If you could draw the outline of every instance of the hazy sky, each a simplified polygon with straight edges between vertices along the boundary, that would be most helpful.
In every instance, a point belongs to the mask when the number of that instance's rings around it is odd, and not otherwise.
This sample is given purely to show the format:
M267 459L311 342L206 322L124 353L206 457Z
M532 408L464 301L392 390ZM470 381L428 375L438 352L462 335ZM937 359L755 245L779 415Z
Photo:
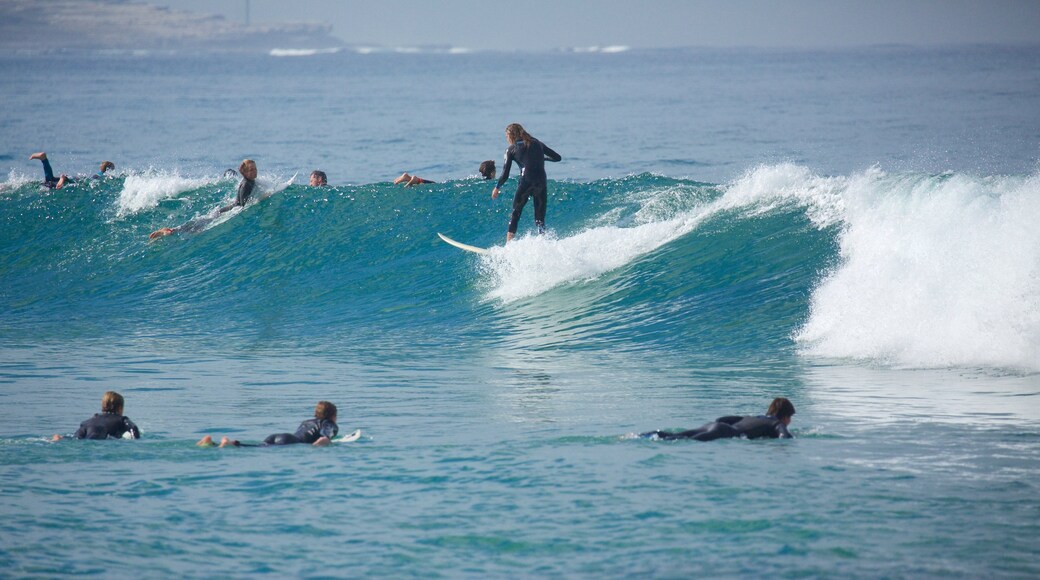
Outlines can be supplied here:
M952 43L1040 43L1040 0L523 0L515 3L490 0L229 0L149 0L153 4L200 12L218 13L237 21L244 21L248 1L252 23L295 21L323 22L333 25L333 34L347 43L392 46L447 45L476 49L502 50L623 45L639 48L690 46L820 47L894 43L930 45Z

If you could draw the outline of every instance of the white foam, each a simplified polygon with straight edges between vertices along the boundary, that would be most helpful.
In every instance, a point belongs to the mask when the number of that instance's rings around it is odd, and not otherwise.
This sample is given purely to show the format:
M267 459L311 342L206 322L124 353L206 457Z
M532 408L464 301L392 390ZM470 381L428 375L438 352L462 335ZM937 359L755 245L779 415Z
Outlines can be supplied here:
M559 239L553 235L520 237L503 247L492 248L490 253L482 257L482 266L488 288L487 298L509 302L538 295L557 286L595 279L602 274L623 266L694 229L701 220L715 210L715 204L701 204L686 186L630 192L626 200L641 204L632 219L633 227L617 227L616 220L594 219L593 225L574 235Z
M1040 227L1040 177L979 179L960 175L928 176L888 176L876 171L850 180L843 194L845 208L844 227L840 239L841 263L813 292L810 318L796 336L807 354L829 357L869 359L904 367L1007 367L1040 371Z
M118 201L117 217L122 217L156 207L161 201L176 197L183 193L203 186L214 181L213 179L199 178L187 178L174 174L168 174L164 172L151 172L143 174L131 174L126 177Z
M812 291L809 320L793 336L805 355L867 360L900 367L921 368L974 367L1040 370L1040 227L1040 176L976 178L964 175L888 175L876 167L852 176L822 177L801 166L782 164L755 168L727 186L715 201L704 202L696 189L682 187L626 192L626 200L640 205L628 221L633 227L619 227L617 211L591 219L587 229L566 238L525 236L481 258L488 298L509 302L535 296L561 285L586 281L623 266L695 229L704 219L720 211L737 211L750 218L790 204L801 208L817 228L837 227L841 262Z
M274 48L269 51L269 55L273 57L303 57L330 54L338 54L342 49L338 47L334 48L312 49L292 49Z
M592 45L594 46L578 47L574 47L570 49L572 52L579 53L594 53L613 54L625 52L631 50L631 47L626 45L612 45L604 46Z
M9 173L6 181L0 184L0 192L4 192L13 190L23 186L33 181L34 179L13 169Z

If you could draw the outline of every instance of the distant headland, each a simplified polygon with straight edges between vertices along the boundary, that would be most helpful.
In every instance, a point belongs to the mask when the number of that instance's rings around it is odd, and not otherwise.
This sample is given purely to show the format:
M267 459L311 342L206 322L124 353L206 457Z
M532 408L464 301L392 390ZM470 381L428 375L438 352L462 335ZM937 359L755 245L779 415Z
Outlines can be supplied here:
M281 23L248 25L228 20L222 16L173 10L165 7L123 0L57 0L42 2L35 0L4 0L0 5L0 51L35 51L158 50L212 52L265 52L274 49L319 49L343 46L343 41L331 35L331 25L317 23Z

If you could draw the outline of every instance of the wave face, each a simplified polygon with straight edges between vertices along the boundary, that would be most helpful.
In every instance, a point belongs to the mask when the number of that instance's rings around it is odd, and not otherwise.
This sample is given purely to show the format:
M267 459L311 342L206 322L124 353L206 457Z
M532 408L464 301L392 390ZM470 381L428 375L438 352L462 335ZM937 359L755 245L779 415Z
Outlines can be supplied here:
M823 177L795 164L759 166L729 184L710 184L645 174L591 182L551 182L548 236L531 236L531 207L525 212L518 241L502 246L509 201L490 202L488 184L474 178L407 189L386 183L319 188L295 185L213 225L148 243L148 233L160 227L195 222L235 196L235 180L155 171L96 182L83 181L53 193L13 176L0 189L2 339L7 344L85 339L188 337L207 347L254 340L347 353L376 348L441 348L476 343L528 349L650 349L679 357L716 356L762 359L794 351L808 357L856 359L903 367L986 367L1040 370L1040 233L1040 176L978 177L962 174L888 174L878 169L847 176ZM438 241L436 231L492 250L485 256L464 253ZM271 188L286 177L261 175L261 187Z

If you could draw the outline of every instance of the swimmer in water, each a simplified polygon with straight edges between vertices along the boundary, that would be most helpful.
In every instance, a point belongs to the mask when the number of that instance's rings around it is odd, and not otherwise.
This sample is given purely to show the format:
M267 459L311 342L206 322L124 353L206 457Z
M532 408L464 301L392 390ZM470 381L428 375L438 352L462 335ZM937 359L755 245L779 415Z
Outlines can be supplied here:
M295 434L287 433L273 434L267 437L261 445L245 444L227 437L222 438L219 447L243 447L274 446L305 443L318 447L328 445L338 432L336 407L333 403L326 401L321 401L315 406L314 417L301 423ZM215 445L211 436L207 435L196 443L202 447L210 447Z
M491 180L495 179L496 172L496 168L494 160L484 160L480 165L478 170L483 179L487 180Z
M409 174L405 171L401 176L394 180L393 184L402 184L406 187L410 187L421 184L425 184L436 183L433 181L427 180L418 176Z
M128 418L123 415L124 405L124 398L118 393L110 390L103 395L101 406L102 412L83 422L73 437L80 439L89 439L96 440L112 438L117 439L123 438L128 432L133 439L138 439L142 436L137 426ZM51 439L56 442L64 437L56 433Z
M506 236L507 243L514 238L522 211L530 197L534 201L534 219L539 234L544 233L547 198L547 178L544 166L545 161L557 162L561 161L561 156L543 143L533 137L518 122L507 126L505 132L509 145L506 151L503 171L491 195L492 199L497 199L500 189L508 179L513 161L522 169L513 202L513 208Z
M102 161L99 167L99 172L91 176L91 179L102 179L106 176L106 172L110 170L114 170L115 166L113 162L105 160L107 161Z
M327 185L327 176L325 172L318 170L314 170L310 175L309 181L309 185L313 187L319 187Z
M221 208L217 211L222 214L234 208L244 206L248 200L255 186L255 181L257 177L257 168L254 160L248 159L244 159L240 166L239 171L243 178L239 184L236 196L236 201L232 204ZM168 227L161 228L153 232L149 235L149 239L152 240L173 234L185 229L185 225L172 228Z
M716 439L741 437L749 439L766 438L793 438L787 428L795 412L794 405L786 398L780 397L773 400L764 416L731 416L721 417L696 429L678 432L655 431L642 434L641 437L666 440L681 439L692 439L700 441L711 441Z
M62 173L59 178L55 178L47 156L46 152L33 153L29 158L31 160L39 160L42 162L45 178L42 184L46 189L61 189L72 180Z

